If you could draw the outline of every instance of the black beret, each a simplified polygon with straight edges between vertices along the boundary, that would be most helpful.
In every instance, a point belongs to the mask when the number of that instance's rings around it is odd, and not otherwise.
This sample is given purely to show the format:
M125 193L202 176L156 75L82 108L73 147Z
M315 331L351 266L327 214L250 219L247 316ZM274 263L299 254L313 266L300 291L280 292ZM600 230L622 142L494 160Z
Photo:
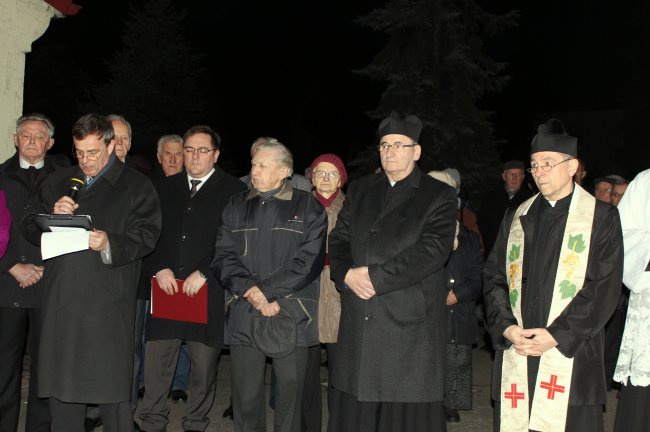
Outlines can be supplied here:
M416 115L405 115L403 116L393 111L390 115L381 122L378 128L377 135L379 139L390 134L399 134L407 136L417 143L419 140L422 127L422 122Z
M253 313L251 320L252 335L258 348L269 357L274 358L280 358L285 357L294 351L296 344L296 324L294 319L285 308L280 308L280 312L276 315L271 317L266 317L258 313Z

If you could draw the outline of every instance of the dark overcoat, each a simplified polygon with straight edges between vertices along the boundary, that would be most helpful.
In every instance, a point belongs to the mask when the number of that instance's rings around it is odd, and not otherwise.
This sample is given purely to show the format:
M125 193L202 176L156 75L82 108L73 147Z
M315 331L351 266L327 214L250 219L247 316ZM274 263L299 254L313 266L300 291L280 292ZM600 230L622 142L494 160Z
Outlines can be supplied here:
M193 197L191 197L187 174L183 172L161 180L157 184L157 190L160 198L163 221L163 230L155 251L145 261L152 275L163 269L170 268L177 279L186 279L193 271L200 270L208 278L208 324L191 323L148 317L147 328L147 340L163 340L176 338L199 342L211 346L219 346L223 344L224 318L224 290L211 271L210 266L214 253L214 247L217 231L221 223L221 214L233 194L247 189L241 181L215 166L215 171ZM174 295L185 295L180 292Z
M457 199L454 189L424 174L416 167L409 176L396 184L394 194L387 193L390 186L384 173L365 177L350 184L342 210L339 214L336 226L329 236L329 250L331 275L341 293L342 308L337 350L337 367L332 372L332 386L356 397L359 401L402 402L427 402L443 400L446 346L446 287L444 265L451 251L455 231ZM367 265L376 296L363 301L345 286L344 279L349 269Z
M226 323L226 341L229 345L256 346L251 330L252 315L258 312L242 297L252 286L257 286L270 302L277 301L280 307L290 313L296 322L296 346L307 347L319 344L318 325L319 277L324 265L327 219L325 209L310 193L292 188L290 181L285 181L282 187L275 195L264 198L256 189L234 195L223 213L223 223L218 233L213 267L227 292L228 309Z
M554 212L547 223L551 226L549 234L541 239L536 239L537 214L544 198L539 195L526 214L520 217L525 237L522 276L522 312L524 328L546 327L558 343L557 349L565 356L574 359L569 400L569 406L606 404L607 398L603 353L604 327L617 305L622 281L623 261L623 241L619 215L616 208L597 199L591 236L591 241L585 279L582 289L550 325L546 325L549 314L563 235L568 216L568 203L557 202L556 207L564 205L566 210ZM496 351L492 385L492 398L498 401L500 397L503 353L512 344L502 335L506 328L517 323L508 300L508 286L506 276L506 248L514 213L514 209L507 213L503 221L493 250L486 264L484 272L484 296L489 331ZM529 385L534 388L540 357L528 357L528 369Z
M14 265L20 263L42 265L41 255L39 246L33 244L23 237L20 231L20 223L25 215L31 212L39 203L39 196L38 191L45 178L56 170L69 166L63 161L49 155L45 156L43 168L37 170L37 175L34 182L30 181L26 170L20 167L18 154L17 153L0 165L0 174L8 208L12 216L12 224L10 230L10 240L6 254L0 261L0 307L36 308L40 306L40 288L42 284L39 282L26 288L21 288L16 280L9 272Z
M39 356L39 397L52 396L64 402L113 403L130 400L133 368L134 326L136 294L142 258L153 250L161 230L161 220L159 202L155 189L147 178L114 159L112 164L103 175L96 179L91 187L80 194L76 214L92 216L93 228L107 232L112 256L112 264L104 264L100 253L89 249L56 257L46 261L43 279L42 326ZM56 171L46 179L41 190L41 207L39 212L50 213L56 201L68 191L70 178L83 176L79 166ZM23 230L32 238L41 238L29 217L24 223Z

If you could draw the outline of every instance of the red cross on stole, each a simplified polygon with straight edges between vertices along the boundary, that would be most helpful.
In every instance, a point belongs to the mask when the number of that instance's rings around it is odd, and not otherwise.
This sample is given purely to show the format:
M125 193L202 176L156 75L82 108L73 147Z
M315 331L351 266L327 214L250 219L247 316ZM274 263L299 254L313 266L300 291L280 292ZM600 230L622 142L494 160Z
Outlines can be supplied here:
M518 402L518 400L522 400L526 397L525 396L523 392L517 392L516 385L518 384L515 383L511 384L511 391L509 392L505 392L504 394L504 398L509 399L511 399L512 406L510 407L515 408L517 408Z
M540 384L540 388L548 390L547 398L554 401L555 394L556 392L561 393L565 393L565 386L557 385L557 375L551 375L550 382L546 382L542 381Z

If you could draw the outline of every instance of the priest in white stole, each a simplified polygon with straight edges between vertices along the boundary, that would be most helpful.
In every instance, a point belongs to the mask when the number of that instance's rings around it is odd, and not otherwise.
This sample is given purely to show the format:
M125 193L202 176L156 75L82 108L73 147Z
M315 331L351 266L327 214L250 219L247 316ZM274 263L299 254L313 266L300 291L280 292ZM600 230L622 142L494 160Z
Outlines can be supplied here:
M495 402L495 431L510 432L540 431L545 432L603 432L603 406L606 402L606 385L603 356L603 329L616 307L623 271L623 242L619 215L616 208L597 200L574 182L572 178L578 167L576 138L563 134L552 134L542 124L531 144L530 170L541 192L505 215L499 234L484 270L484 291L489 329L496 352L493 377L492 396Z

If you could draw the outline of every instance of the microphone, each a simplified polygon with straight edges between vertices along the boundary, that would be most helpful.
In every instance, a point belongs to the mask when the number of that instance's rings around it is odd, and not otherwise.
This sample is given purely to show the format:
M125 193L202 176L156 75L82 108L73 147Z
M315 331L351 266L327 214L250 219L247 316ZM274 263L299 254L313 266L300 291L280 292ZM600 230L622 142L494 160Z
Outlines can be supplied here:
M80 192L81 188L85 185L84 181L78 178L71 178L70 180L70 184L69 189L67 195L75 201L76 201Z

